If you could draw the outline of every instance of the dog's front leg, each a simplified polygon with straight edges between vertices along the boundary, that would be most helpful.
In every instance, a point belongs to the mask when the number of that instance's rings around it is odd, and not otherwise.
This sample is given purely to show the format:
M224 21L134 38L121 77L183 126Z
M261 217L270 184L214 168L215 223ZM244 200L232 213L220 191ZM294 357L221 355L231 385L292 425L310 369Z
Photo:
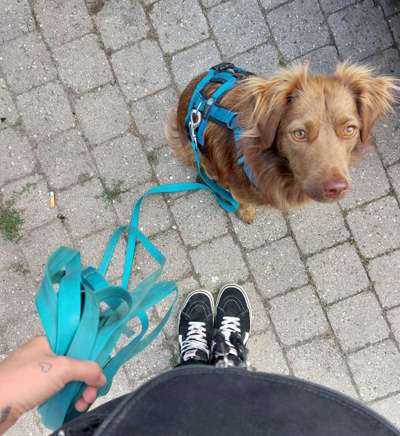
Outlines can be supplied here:
M248 224L252 223L256 217L256 209L254 205L247 203L241 203L239 208L236 213L239 218L244 222Z

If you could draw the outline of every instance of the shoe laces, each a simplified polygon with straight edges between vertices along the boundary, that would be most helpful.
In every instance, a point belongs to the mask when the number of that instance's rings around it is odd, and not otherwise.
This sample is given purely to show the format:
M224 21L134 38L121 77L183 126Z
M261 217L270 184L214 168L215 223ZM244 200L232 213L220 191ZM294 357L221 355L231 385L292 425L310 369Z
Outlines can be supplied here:
M183 361L185 361L192 357L194 351L201 350L205 352L208 358L210 352L207 340L206 327L206 322L190 321L188 325L188 331L186 337L182 342L181 347L181 357Z
M229 349L228 354L231 354L237 357L238 355L237 347L231 342L233 339L233 337L241 336L240 319L241 318L229 316L224 316L222 320L221 325L219 330L224 337L225 338L225 342Z

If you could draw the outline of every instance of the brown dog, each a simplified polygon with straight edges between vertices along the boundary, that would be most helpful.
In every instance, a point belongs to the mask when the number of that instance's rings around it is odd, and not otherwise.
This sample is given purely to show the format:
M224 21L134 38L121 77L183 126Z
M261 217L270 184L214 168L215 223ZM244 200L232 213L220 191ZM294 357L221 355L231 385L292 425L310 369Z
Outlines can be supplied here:
M221 105L239 113L238 122L244 130L239 142L240 148L255 177L254 185L250 182L237 162L237 153L232 132L224 127L209 121L205 135L205 155L201 155L202 166L208 175L230 191L240 203L238 214L242 220L249 223L254 220L256 213L254 205L266 205L282 209L301 205L310 199L322 202L340 200L350 187L349 169L354 159L370 139L372 127L380 116L391 109L394 99L395 79L373 74L371 70L364 66L340 64L333 75L309 76L307 64L283 70L268 79L254 76L241 80L238 85L222 98ZM177 111L171 111L166 127L167 140L179 158L187 164L194 164L193 154L184 125L185 114L194 88L205 74L201 74L191 81L181 95ZM207 93L219 85L210 84Z

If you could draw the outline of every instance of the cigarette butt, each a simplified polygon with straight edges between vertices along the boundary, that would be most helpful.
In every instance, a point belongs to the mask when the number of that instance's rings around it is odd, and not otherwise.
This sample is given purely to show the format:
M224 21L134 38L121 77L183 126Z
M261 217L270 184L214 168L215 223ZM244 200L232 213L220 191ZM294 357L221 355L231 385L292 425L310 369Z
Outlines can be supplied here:
M49 194L50 202L50 206L51 208L55 208L56 206L56 201L55 194L52 190Z

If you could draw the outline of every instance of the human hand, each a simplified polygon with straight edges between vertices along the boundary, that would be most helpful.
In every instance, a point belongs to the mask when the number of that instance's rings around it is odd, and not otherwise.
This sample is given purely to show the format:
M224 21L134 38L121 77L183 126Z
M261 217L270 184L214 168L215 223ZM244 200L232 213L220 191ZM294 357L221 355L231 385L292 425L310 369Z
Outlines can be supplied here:
M68 383L72 381L84 382L87 386L83 392L81 397L75 404L76 409L81 412L85 411L92 402L96 399L97 389L106 383L106 379L97 363L92 361L78 360L56 355L52 352L46 337L35 337L12 353L0 364L0 434L6 431L24 413L36 407L48 399L60 390Z

